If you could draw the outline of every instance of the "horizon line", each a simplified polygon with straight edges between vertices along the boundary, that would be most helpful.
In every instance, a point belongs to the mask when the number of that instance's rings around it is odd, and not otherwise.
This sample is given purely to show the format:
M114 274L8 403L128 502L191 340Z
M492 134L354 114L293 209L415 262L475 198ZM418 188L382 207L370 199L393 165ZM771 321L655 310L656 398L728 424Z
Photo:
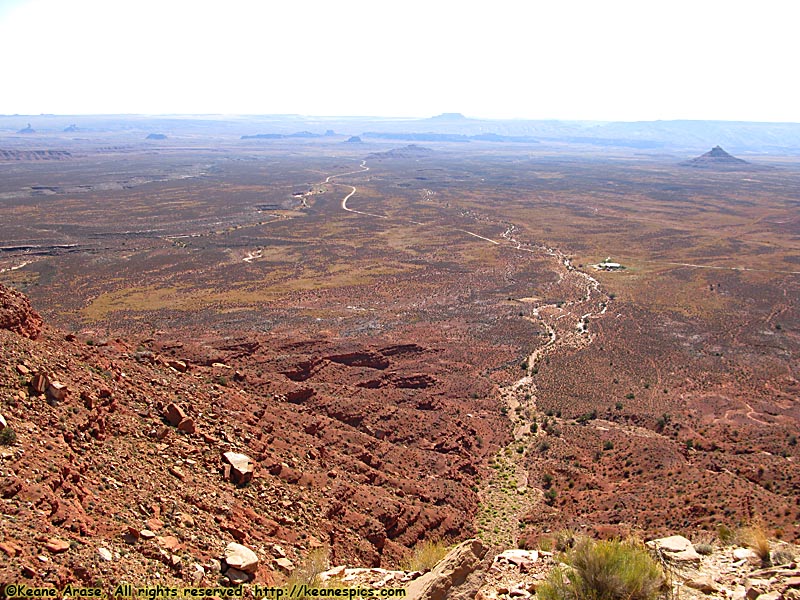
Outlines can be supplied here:
M100 112L96 113L39 113L35 114L19 113L0 113L0 118L60 118L73 117L77 118L100 117L147 117L151 118L168 117L210 117L233 118L256 118L260 117L310 119L396 120L401 121L429 121L434 120L458 122L463 121L508 122L561 122L606 124L615 123L664 123L689 122L766 124L783 125L800 125L800 121L776 120L778 121L737 119L703 118L675 118L631 119L570 118L544 117L540 118L524 117L507 117L503 118L466 116L461 113L449 112L428 116L364 115L334 115L291 113L248 113L226 112L165 112L161 113L135 112Z

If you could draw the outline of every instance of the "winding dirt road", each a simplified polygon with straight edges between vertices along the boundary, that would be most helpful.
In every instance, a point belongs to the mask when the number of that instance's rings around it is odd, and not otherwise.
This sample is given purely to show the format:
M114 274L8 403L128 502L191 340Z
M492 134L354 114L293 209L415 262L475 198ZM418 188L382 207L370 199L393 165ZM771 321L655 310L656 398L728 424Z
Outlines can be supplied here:
M537 388L535 381L539 363L545 355L565 347L576 348L591 344L595 335L588 330L589 320L601 318L606 314L610 300L596 279L573 266L569 257L558 249L536 244L526 244L512 236L517 227L511 223L500 237L501 242L465 229L402 219L421 226L443 227L510 250L552 257L557 262L559 278L553 285L563 285L566 280L576 291L576 299L564 303L535 306L530 317L525 318L542 326L547 332L547 342L534 348L526 357L524 376L499 390L499 398L508 408L508 415L513 425L513 440L510 446L501 450L495 458L495 465L499 467L479 492L482 506L493 508L478 515L483 519L479 528L483 538L492 543L507 546L516 543L520 519L534 506L542 501L542 491L529 487L524 456L518 449L533 446L535 438L545 435L542 431L532 432L532 417L535 413ZM357 193L357 186L347 185L352 190L341 200L341 208L347 212L384 219L388 216L351 209L346 203ZM328 176L324 183L330 183L333 178L367 172L366 160L361 162L360 170ZM558 323L565 317L571 317L576 324L571 328ZM505 472L502 480L497 474Z

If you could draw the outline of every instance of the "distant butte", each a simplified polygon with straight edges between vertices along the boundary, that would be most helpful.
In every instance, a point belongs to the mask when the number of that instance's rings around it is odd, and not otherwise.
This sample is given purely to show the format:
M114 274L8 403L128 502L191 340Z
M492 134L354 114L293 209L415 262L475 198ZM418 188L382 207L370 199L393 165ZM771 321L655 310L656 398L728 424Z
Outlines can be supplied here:
M26 127L17 131L18 134L30 134L35 133L35 130L32 128L30 123L28 123Z
M457 113L443 113L430 118L430 120L449 121L455 121L466 120L466 118L463 114L455 112Z
M428 157L436 152L432 149L414 144L411 144L401 148L396 148L388 151L370 154L366 157L369 159L395 159L399 158L406 159L418 159Z
M716 146L708 152L702 155L687 161L680 163L681 166L685 166L697 168L715 169L758 168L750 162L735 157L731 155L719 146Z

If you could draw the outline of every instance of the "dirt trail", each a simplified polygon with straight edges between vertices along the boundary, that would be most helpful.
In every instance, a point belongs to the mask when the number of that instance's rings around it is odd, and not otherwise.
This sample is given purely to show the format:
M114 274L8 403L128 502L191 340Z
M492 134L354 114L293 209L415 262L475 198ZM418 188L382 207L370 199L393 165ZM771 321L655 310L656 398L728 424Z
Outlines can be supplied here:
M540 361L547 355L565 348L581 348L593 342L594 336L589 327L591 320L601 318L606 314L610 298L601 290L599 282L590 275L575 268L569 257L557 249L542 245L525 243L513 237L517 226L511 224L500 236L500 241L483 236L471 231L454 227L450 228L494 245L506 247L510 250L552 257L558 266L559 280L551 285L568 286L575 290L574 299L563 303L535 305L527 319L547 331L547 342L532 349L523 364L524 373L521 378L499 390L499 398L506 406L513 428L513 441L493 458L490 464L493 474L479 492L480 503L477 527L480 536L490 544L502 547L514 547L518 540L521 518L542 500L542 491L529 486L525 457L528 452L545 433L533 425L535 421L537 389L535 379ZM348 212L384 219L388 216L354 210L347 206L347 201L357 193L357 187L348 184L351 190L341 201L341 208ZM325 183L334 178L367 171L366 161L361 161L361 170L328 176ZM422 226L445 227L408 220Z
M508 547L516 546L520 530L520 519L542 500L542 492L530 486L527 478L526 455L546 433L535 426L537 391L535 379L542 358L563 348L580 348L593 342L594 334L589 331L589 322L606 314L610 298L603 293L597 280L573 266L570 259L560 250L541 245L525 245L513 236L515 226L511 224L501 236L511 244L515 250L552 256L559 266L559 279L556 285L570 284L575 290L577 298L564 303L535 305L529 319L547 331L546 343L534 348L523 363L524 375L511 384L500 389L500 399L506 404L513 427L513 441L495 456L492 466L495 472L480 492L481 508L478 517L478 526L481 537L492 545Z

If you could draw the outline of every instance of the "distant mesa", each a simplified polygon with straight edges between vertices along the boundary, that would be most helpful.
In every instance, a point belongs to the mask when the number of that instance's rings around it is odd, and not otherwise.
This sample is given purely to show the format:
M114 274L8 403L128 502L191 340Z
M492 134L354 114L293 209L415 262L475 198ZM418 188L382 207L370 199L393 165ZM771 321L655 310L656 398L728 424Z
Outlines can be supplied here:
M243 140L252 139L282 139L285 137L287 137L282 134L270 133L261 133L263 134L243 135L239 138Z
M756 165L735 157L731 155L719 146L716 146L708 152L702 155L687 161L681 162L680 165L697 168L714 169L723 169L752 168Z
M327 129L324 135L328 137L337 135L336 134L335 131L331 129Z
M167 136L165 134L159 133L152 133L148 135L147 135L146 139L149 140L166 140Z
M435 151L429 148L424 147L414 144L412 144L401 148L396 148L388 151L370 154L367 158L372 159L416 159L429 157L435 153Z
M76 124L72 124L65 128L64 128L63 132L65 132L70 133L79 131L79 129Z
M244 140L253 139L275 139L298 138L318 138L323 137L323 135L307 131L298 132L289 134L266 133L247 135L242 135L240 139ZM333 135L335 135L331 130L327 130ZM326 136L330 135L326 131Z
M430 132L414 132L408 133L386 132L366 132L362 134L364 137L395 140L412 141L447 142L469 142L469 136L462 134L454 134Z
M293 138L316 138L323 137L319 134L313 133L308 131L303 131L290 134L284 137Z
M370 138L411 141L444 142L452 142L467 143L471 141L505 142L520 143L539 143L538 140L530 136L518 136L502 135L494 133L485 133L473 135L450 133L424 132L364 132L362 136Z
M352 136L348 139L347 139L345 143L363 143L361 138L358 136Z
M32 128L30 123L28 123L26 127L17 131L17 133L22 134L32 134L37 132Z

